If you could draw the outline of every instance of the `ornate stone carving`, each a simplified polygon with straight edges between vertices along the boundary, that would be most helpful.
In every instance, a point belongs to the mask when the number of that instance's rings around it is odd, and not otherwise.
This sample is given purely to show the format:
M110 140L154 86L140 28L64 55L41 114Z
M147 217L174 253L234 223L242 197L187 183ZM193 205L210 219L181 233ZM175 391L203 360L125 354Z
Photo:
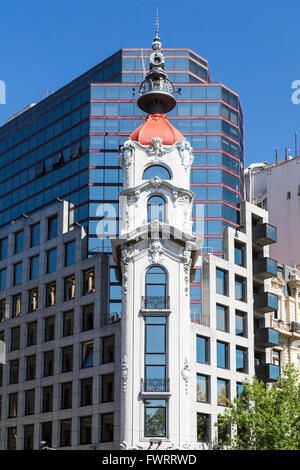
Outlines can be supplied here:
M161 262L161 257L163 253L163 247L159 239L159 237L154 237L151 241L149 249L149 253L148 255L151 262L151 263L156 264Z
M122 252L122 274L123 294L125 295L127 294L128 284L128 265L131 260L132 254L132 252L126 248L124 248Z
M190 272L191 262L192 264L191 255L191 251L188 249L183 250L182 261L184 264L184 272L185 288L185 292L187 296L189 292L189 290Z
M181 372L182 377L185 382L185 387L186 395L188 395L188 389L189 381L190 371L189 367L188 360L186 357L184 361L184 366Z
M177 143L176 145L180 155L182 163L185 169L185 171L187 171L191 168L194 158L192 151L192 148L189 142L185 139L181 140L183 141Z
M152 143L148 148L147 152L148 156L157 158L162 157L165 153L164 147L163 147L162 143L162 139L158 137L154 137L153 139L152 137Z
M125 355L123 356L121 373L122 379L122 387L124 394L126 391L128 375L128 363L127 356Z
M158 177L154 177L150 182L153 187L157 189L158 188L161 186L162 180Z
M128 178L129 168L133 160L134 152L135 151L135 147L132 141L131 140L127 140L121 148L120 151L119 160L124 173L124 183L127 184L128 180Z
M124 442L120 443L120 446L122 450L146 450L141 446L132 446L130 447L128 443L126 441L122 441Z

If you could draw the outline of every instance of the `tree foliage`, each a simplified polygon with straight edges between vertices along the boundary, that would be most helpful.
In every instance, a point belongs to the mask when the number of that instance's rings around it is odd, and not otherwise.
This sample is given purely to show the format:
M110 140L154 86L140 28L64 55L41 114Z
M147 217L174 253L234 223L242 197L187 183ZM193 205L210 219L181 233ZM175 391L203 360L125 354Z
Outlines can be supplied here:
M255 377L251 383L248 381L244 382L244 392L240 397L229 403L228 407L225 411L224 415L219 415L217 425L222 435L224 428L231 429L231 434L225 437L230 440L230 448L234 450L300 450L300 395L299 374L293 365L289 364L284 369L280 381L273 384L266 384L260 381Z

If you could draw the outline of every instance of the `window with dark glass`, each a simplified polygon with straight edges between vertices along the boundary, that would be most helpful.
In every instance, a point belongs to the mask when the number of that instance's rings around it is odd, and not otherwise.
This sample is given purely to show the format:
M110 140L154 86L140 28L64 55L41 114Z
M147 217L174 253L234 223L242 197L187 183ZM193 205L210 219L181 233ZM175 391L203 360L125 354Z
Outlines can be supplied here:
M81 380L81 397L80 406L85 406L92 405L93 401L93 379L94 378L91 377L84 379Z
M0 364L0 387L4 386L3 385L3 364Z
M69 346L67 346L63 348L62 349L62 373L72 371L73 367L73 345Z
M229 347L228 343L220 342L222 341L217 341L217 367L227 369L229 368Z
M14 351L19 349L20 347L20 328L19 326L11 329L11 351Z
M72 420L70 419L64 419L66 420L61 420L60 425L60 446L63 447L67 447L71 446L72 428Z
M40 241L40 223L36 223L30 227L30 246L33 247L39 245Z
M74 240L65 244L65 266L69 266L75 263L76 259L76 241Z
M26 359L26 380L34 380L36 377L36 356L34 355L30 356L29 355Z
M35 321L27 324L27 346L29 346L36 345L37 341L37 321Z
M239 265L240 266L245 266L245 262L246 260L245 255L245 251L246 247L245 244L239 243L236 241L235 240L234 252L234 256L235 264Z
M19 382L19 360L18 359L10 361L10 378L9 383L11 384L15 384Z
M166 437L167 431L166 424L167 402L166 400L162 400L156 399L150 400L146 399L144 403L145 403L145 437Z
M30 259L30 269L29 276L30 280L33 279L40 277L39 276L39 255L37 255L31 258Z
M237 346L236 349L236 369L238 372L242 372L246 373L247 371L248 366L247 355L247 349L240 347Z
M57 237L57 228L58 218L56 214L55 216L49 217L48 220L48 237L47 235L48 240Z
M0 302L0 323L4 322L6 318L6 304L5 299L1 299Z
M229 395L229 381L227 380L218 378L217 381L217 404L220 406L226 406L228 405Z
M101 424L101 442L112 442L114 439L114 414L112 413L106 413L108 414L103 414L100 416Z
M101 376L102 380L102 396L101 394L102 399L102 403L110 402L114 401L114 374L107 374Z
M12 297L12 318L16 318L20 316L22 312L21 311L22 303L22 299L21 294L17 294Z
M204 337L200 336L197 335L196 340L196 358L197 362L207 364L209 364L209 338Z
M157 177L163 180L169 180L171 179L170 172L164 167L160 165L154 165L149 167L144 171L143 178L145 180L151 180L156 177Z
M7 253L8 239L7 237L0 240L0 261L6 258L7 258Z
M92 416L87 416L89 417L81 417L80 420L80 445L92 444Z
M15 426L13 427L11 427L7 428L7 450L16 450L17 446L17 427Z
M228 295L228 272L220 269L218 268L216 268L216 292L219 294L224 295Z
M166 317L147 316L145 319L145 377L144 386L146 391L166 391L167 387L166 372L166 365L167 361L166 357L167 353L166 348L167 326L167 321Z
M64 301L68 301L74 298L75 298L75 275L71 275L64 279Z
M41 424L41 429L42 441L46 442L46 445L50 447L52 446L52 422L44 422L42 423Z
M167 277L166 273L163 268L157 266L153 266L148 269L146 273L145 282L145 297L144 308L152 309L154 308L158 309L162 309L167 308Z
M228 307L217 304L216 307L216 324L217 330L227 332L229 331L229 316Z
M236 335L247 337L247 314L244 312L243 312L236 310L235 313L235 331Z
M148 209L148 222L150 222L156 219L157 219L161 222L165 221L165 207L166 203L164 199L160 196L153 196L148 199L147 207Z
M236 385L236 394L237 398L239 398L243 395L244 391L244 385L241 383L237 382Z
M43 387L42 392L42 411L45 412L51 412L53 409L53 386L51 385L49 386Z
M197 401L200 402L209 402L209 377L205 375L199 374L197 374L197 380L196 384L197 388Z
M44 333L45 342L53 340L55 336L55 317L54 315L46 318L45 318L44 322L45 328Z
M52 350L53 351L48 351L44 353L44 376L52 376L54 373L54 351Z
M94 268L93 268L83 272L83 295L85 295L95 292L95 272Z
M65 409L72 408L72 382L66 382L61 384L61 409Z
M87 331L93 329L94 321L94 305L92 304L85 306L82 307L82 331Z
M46 285L46 307L48 307L52 306L56 304L56 282L53 282Z
M224 446L228 446L230 443L230 426L222 422L221 423L220 416L218 416L218 445Z
M12 393L8 395L8 418L17 417L18 413L18 393Z
M93 366L93 342L84 342L86 343L82 343L82 368L88 368Z
M66 336L73 335L74 331L74 310L69 310L71 311L64 312L63 315L63 334L64 338Z
M14 286L22 283L22 276L23 264L24 263L20 262L13 265L13 284Z
M103 337L102 342L102 363L107 363L114 362L115 341L115 336L108 336L107 337Z
M54 248L48 251L47 252L47 273L55 272L57 267L57 250L58 249Z
M210 441L210 437L209 426L210 418L209 414L197 413L197 441L200 442L208 442Z
M7 272L6 268L0 270L0 290L2 290L6 288L6 282Z
M14 238L14 252L15 254L19 253L23 251L23 247L24 233L23 231L18 231L20 232L15 233Z
M34 311L38 310L38 288L35 288L28 291L28 313L34 312Z
M246 279L238 276L235 276L235 299L241 301L246 302Z
M31 389L33 390L26 390L25 393L25 415L30 415L34 414L35 406L35 389Z
M24 426L24 450L33 450L34 442L34 424L29 424Z

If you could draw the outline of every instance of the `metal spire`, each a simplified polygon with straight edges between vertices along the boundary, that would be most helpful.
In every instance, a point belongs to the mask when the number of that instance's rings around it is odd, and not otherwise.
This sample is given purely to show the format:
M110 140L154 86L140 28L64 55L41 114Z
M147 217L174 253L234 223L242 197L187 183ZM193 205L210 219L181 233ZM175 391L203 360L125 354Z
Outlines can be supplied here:
M159 38L159 21L158 23L159 19L158 12L158 8L157 6L156 13L156 22L155 26L156 28L156 38Z

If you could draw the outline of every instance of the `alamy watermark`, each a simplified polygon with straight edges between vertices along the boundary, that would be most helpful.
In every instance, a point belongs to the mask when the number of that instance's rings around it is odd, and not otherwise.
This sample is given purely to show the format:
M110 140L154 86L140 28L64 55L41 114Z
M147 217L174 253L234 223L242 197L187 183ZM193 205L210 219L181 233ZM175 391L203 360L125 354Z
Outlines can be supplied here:
M299 104L300 102L300 80L294 80L292 83L291 88L295 90L292 94L291 99L292 103L295 104Z
M0 80L0 104L6 104L6 85L4 81Z

